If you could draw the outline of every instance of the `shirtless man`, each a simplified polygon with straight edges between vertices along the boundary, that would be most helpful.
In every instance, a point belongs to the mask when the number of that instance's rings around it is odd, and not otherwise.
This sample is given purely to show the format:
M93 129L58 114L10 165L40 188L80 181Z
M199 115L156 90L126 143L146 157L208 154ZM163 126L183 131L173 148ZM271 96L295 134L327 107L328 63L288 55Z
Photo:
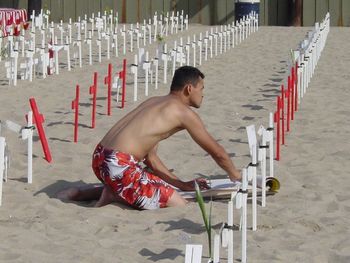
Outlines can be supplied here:
M182 181L165 166L157 155L157 149L158 143L177 132L185 129L191 136L196 143L209 153L218 165L225 170L232 181L240 180L241 176L226 152L207 131L197 113L193 111L191 107L199 108L202 102L204 85L204 75L197 68L185 66L176 70L172 82L169 95L157 97L148 99L117 122L109 131L97 146L93 154L92 166L95 174L104 185L88 189L71 189L67 197L72 200L78 200L99 199L95 206L99 207L117 201L125 203L139 209L154 209L158 208L185 205L186 201L172 186L176 187L184 191L195 191L195 180L201 189L208 189L207 181L203 178L189 181ZM138 164L143 161L147 168L143 168Z

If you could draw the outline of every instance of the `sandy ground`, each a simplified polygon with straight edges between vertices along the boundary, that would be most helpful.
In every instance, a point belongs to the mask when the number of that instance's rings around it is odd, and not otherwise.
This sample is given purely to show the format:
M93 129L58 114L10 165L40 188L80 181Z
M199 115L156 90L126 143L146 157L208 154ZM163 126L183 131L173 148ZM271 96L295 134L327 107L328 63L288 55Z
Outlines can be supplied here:
M0 209L0 262L184 262L185 244L199 243L204 245L203 262L207 261L208 255L206 235L198 205L192 202L185 208L162 209L155 211L137 211L121 205L111 205L101 208L93 208L94 202L65 203L55 197L56 192L71 186L78 186L98 182L90 167L92 151L104 134L116 121L146 98L143 94L144 87L141 79L138 103L132 101L132 75L128 72L126 108L122 110L116 107L116 95L114 91L112 116L106 116L106 87L103 83L103 78L107 73L107 64L112 61L114 68L120 71L123 56L108 61L104 58L103 63L74 69L70 72L62 67L59 75L53 75L44 80L19 81L17 87L7 86L3 69L0 75L0 120L11 120L25 126L24 114L30 109L28 99L35 96L40 111L45 115L45 127L53 158L51 165L45 161L37 135L34 144L34 177L32 185L26 184L26 142L19 139L17 135L3 129L1 134L6 137L11 153L11 165L8 182L3 185L3 203ZM268 197L267 207L258 209L258 232L248 231L248 262L350 262L349 224L350 200L349 188L350 154L349 140L350 120L348 112L350 55L347 42L350 38L350 28L331 28L327 43L307 92L291 125L291 132L286 135L286 146L282 146L281 161L275 163L275 173L282 185L280 192L276 195ZM281 84L286 82L289 53L304 37L309 28L261 27L260 31L254 34L238 46L203 63L200 68L205 74L205 95L203 105L198 111L209 131L228 152L237 166L242 169L249 161L245 126L252 124L268 126L268 113L275 110L275 101ZM192 141L188 134L182 131L160 144L160 157L180 177L186 180L201 176L216 178L226 177L224 173L206 153ZM81 85L79 143L73 143L73 113L70 107L75 95L75 84ZM99 73L96 129L91 129L91 103L88 89L92 82L94 70ZM212 221L216 231L226 219L226 202L214 201ZM151 85L150 96L168 94L169 84L160 83L158 91ZM207 31L207 27L193 24L182 36ZM235 260L240 263L240 233L235 231ZM128 66L133 62L133 54L127 52ZM222 262L226 262L226 251L221 249ZM177 36L167 38L170 45ZM236 214L235 223L240 222Z

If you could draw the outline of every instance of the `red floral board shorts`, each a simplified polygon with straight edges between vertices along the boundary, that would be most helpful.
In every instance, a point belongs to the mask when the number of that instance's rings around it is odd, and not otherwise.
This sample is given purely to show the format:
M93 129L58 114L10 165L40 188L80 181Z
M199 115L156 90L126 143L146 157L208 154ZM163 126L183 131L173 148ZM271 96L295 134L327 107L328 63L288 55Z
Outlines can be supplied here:
M175 190L168 184L158 177L150 173L140 166L137 160L132 155L103 147L101 144L98 144L93 154L92 163L92 169L99 180L104 184L110 186L114 193L116 194L129 204L140 209L155 209L165 207L169 199Z

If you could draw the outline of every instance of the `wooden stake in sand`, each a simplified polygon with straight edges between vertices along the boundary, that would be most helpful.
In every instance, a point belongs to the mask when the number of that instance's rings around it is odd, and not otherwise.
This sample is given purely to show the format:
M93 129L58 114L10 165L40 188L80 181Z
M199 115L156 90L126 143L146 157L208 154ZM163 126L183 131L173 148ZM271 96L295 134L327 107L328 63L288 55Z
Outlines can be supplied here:
M285 99L287 96L287 95L284 89L284 85L282 83L281 88L281 121L282 137L282 145L286 144L285 143L285 116L284 118L285 109L284 111L285 105Z
M89 94L92 95L92 121L91 128L95 128L95 123L96 109L96 105L97 87L97 76L98 78L97 72L94 72L94 82L92 86L90 86L89 90Z
M34 118L34 122L36 126L39 136L42 146L46 161L50 163L52 160L52 158L48 143L47 141L45 132L43 127L42 124L44 122L44 118L42 114L39 113L36 102L34 98L30 98L29 100L30 104L33 114Z
M123 109L125 105L126 82L126 62L127 62L125 58L123 61L123 70L120 72L120 76L119 76L122 80L122 103L121 108Z
M110 116L111 114L111 98L112 80L112 65L110 62L108 65L108 72L107 76L105 76L104 80L104 84L107 85L107 115Z
M74 142L77 143L78 139L78 129L79 121L78 123L79 111L79 99L80 89L79 85L76 85L76 94L75 98L72 102L72 106L71 107L73 111L74 109Z

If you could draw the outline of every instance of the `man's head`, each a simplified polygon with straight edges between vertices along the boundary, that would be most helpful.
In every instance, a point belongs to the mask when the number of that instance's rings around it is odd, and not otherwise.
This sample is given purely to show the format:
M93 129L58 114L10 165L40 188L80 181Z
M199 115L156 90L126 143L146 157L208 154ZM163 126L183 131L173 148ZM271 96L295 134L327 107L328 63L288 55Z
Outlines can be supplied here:
M194 107L199 108L201 104L203 96L203 90L204 86L203 83L204 75L201 71L194 67L190 66L182 66L176 70L170 87L170 92L179 92L183 91L189 100L189 105Z

